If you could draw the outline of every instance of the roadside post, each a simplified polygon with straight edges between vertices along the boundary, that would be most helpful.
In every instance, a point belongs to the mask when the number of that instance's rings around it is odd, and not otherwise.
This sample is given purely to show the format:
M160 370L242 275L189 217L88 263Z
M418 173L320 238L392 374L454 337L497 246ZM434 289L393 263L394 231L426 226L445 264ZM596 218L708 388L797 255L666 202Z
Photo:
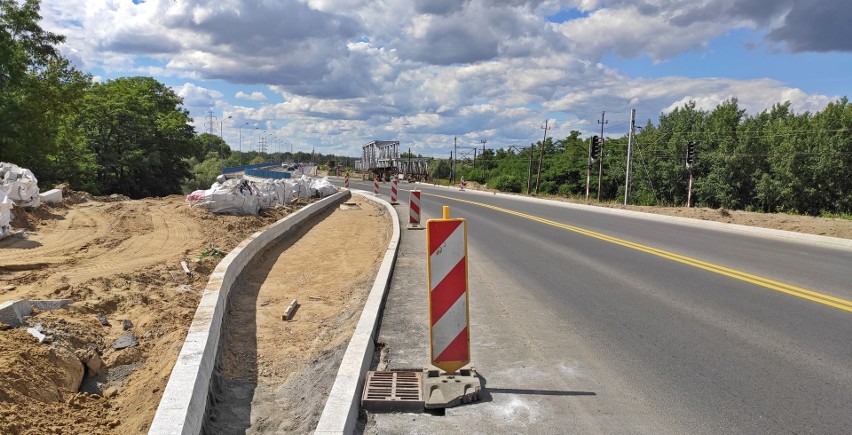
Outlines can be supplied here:
M421 190L409 190L409 223L407 227L409 229L424 229L424 227L420 225L421 195Z
M398 178L399 177L395 176L392 178L391 193L391 202L390 200L391 205L400 205L397 201L398 187Z
M481 381L474 369L459 370L470 363L469 302L467 250L467 221L462 218L449 218L449 206L443 206L443 219L431 219L426 222L428 296L430 324L430 356L431 364L443 371L426 369L424 375L424 396L426 409L442 408L479 400Z
M379 181L378 177L375 177L374 180L374 194L375 196L379 196Z
M349 175L348 171L345 175L344 180L344 188L349 189Z

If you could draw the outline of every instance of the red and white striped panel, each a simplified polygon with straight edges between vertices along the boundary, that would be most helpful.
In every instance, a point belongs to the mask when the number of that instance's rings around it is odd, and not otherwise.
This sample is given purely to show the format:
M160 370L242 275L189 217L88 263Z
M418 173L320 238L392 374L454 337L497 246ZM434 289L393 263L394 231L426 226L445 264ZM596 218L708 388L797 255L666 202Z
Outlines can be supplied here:
M409 226L420 226L420 215L421 191L417 190L410 190L409 200Z
M433 365L451 373L469 363L470 359L466 241L466 223L464 219L432 219L427 221L428 269L429 286L431 357Z
M349 175L347 174L344 179L344 187L347 189L349 189Z
M398 181L397 177L394 177L392 181L391 192L391 203L393 204L397 204L397 200L396 200L398 192L397 185L398 187Z
M379 194L379 181L377 176L374 180L374 195L378 196Z

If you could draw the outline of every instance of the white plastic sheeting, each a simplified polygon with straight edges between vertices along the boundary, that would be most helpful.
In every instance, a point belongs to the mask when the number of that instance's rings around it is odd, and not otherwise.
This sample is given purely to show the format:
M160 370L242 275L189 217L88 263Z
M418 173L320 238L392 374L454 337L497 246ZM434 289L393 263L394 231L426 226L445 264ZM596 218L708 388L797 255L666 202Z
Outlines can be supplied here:
M39 190L36 177L29 169L22 168L12 163L0 162L0 189L18 206L28 208L33 208L38 207L40 203Z
M10 225L11 215L11 209L13 206L12 200L0 189L0 239L4 238L12 234Z
M337 188L330 183L327 178L312 178L304 175L299 179L269 179L259 182L252 182L242 179L230 179L221 184L217 182L212 185L211 189L192 192L186 199L193 206L203 206L215 213L240 214L257 214L260 208L269 208L289 204L298 198L326 197L337 192Z

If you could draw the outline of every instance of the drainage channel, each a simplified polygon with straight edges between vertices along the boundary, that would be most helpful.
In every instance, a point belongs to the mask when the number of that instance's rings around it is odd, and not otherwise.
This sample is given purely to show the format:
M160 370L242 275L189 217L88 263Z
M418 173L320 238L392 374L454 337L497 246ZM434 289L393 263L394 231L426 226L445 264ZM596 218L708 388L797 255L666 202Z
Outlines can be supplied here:
M296 228L282 240L268 247L249 264L234 282L225 311L202 432L214 434L245 433L309 432L315 428L367 295L389 241L390 216L376 204L355 195L352 200L356 205L330 209L315 220L315 225ZM295 300L299 308L285 321L284 314Z

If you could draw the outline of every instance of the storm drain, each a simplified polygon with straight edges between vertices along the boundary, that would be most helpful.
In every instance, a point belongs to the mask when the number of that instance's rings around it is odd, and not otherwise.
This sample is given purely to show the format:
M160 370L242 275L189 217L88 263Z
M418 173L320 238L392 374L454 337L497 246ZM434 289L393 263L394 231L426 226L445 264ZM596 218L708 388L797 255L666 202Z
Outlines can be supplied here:
M361 403L363 409L374 412L415 411L422 411L425 405L422 393L423 383L422 371L369 371L367 375Z

